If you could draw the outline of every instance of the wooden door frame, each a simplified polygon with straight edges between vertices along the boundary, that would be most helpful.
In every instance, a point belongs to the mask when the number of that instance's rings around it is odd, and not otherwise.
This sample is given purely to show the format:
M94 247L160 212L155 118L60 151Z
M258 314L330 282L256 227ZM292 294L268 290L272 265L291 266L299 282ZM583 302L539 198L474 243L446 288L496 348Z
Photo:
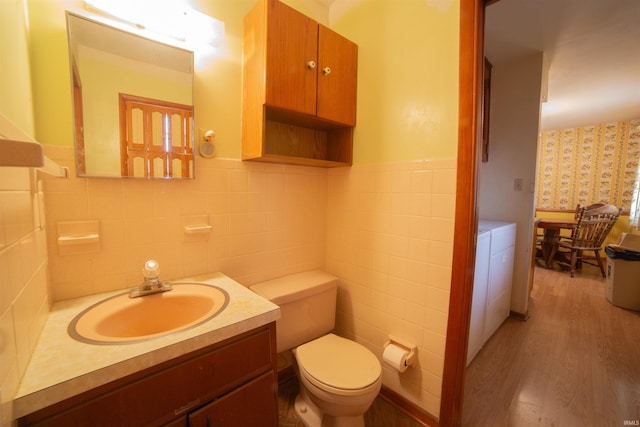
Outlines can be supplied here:
M462 421L462 412L471 305L472 300L478 213L477 208L477 188L482 136L481 121L481 113L484 55L484 7L496 0L460 0L459 83L459 102L456 201L452 271L441 402L439 422L440 427L460 426Z

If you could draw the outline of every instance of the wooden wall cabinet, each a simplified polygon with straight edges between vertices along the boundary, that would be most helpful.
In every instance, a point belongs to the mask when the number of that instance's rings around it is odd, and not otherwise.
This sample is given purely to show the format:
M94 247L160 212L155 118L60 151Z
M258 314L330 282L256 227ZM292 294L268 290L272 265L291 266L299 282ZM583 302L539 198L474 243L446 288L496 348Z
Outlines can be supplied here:
M243 159L328 167L351 165L353 130L356 119L357 45L326 27L277 0L259 0L254 8L246 15L244 24L243 123Z
M161 425L175 427L223 425L229 427L278 426L277 379L275 329L275 322L235 337L101 386L19 419L19 426L30 426L113 425L124 426Z

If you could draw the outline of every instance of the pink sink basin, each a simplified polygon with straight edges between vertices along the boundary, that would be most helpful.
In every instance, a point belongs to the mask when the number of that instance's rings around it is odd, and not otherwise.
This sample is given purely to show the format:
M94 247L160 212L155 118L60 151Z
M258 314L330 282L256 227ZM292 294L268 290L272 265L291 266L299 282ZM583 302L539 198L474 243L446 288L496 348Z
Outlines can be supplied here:
M125 344L144 340L191 328L209 320L218 314L227 306L229 298L227 292L215 286L197 283L173 283L173 289L169 291L130 299L128 292L111 297L91 306L76 316L69 325L68 332L71 337L79 341L94 344Z

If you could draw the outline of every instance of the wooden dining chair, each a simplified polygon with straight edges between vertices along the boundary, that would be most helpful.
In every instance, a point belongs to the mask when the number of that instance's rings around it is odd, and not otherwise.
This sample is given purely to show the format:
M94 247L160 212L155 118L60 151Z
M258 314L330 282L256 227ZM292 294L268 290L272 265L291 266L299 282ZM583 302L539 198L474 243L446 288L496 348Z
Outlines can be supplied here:
M618 209L613 205L606 205L603 203L595 203L588 205L584 206L578 203L575 210L574 218L577 223L581 217L586 216L591 216L595 214L600 213L599 209L604 208L603 212L601 213L608 212L614 213ZM572 229L570 235L561 235L560 238L562 240L572 240L576 229ZM614 208L612 212L610 208Z
M581 263L586 263L599 266L602 276L606 278L604 263L600 253L604 241L623 210L611 205L607 205L588 210L585 207L581 209L581 214L577 220L578 221L570 239L566 240L562 240L558 242L558 251L564 250L570 254L570 260L569 264L571 277L574 277L576 269L581 267ZM597 264L586 261L582 254L586 251L590 251L594 253Z
M605 214L614 214L618 213L619 209L614 205L607 205L599 203L597 204L590 205L585 208L584 216L588 217L596 215Z

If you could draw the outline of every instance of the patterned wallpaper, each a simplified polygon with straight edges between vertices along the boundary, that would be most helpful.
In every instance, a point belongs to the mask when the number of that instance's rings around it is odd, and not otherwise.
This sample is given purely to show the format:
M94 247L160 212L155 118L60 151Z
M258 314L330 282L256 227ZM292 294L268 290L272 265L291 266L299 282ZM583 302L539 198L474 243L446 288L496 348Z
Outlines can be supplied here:
M578 128L547 131L540 134L538 144L538 159L536 181L536 208L551 209L574 209L579 202L581 205L599 202L610 203L628 210L630 207L640 154L640 119L595 125Z

